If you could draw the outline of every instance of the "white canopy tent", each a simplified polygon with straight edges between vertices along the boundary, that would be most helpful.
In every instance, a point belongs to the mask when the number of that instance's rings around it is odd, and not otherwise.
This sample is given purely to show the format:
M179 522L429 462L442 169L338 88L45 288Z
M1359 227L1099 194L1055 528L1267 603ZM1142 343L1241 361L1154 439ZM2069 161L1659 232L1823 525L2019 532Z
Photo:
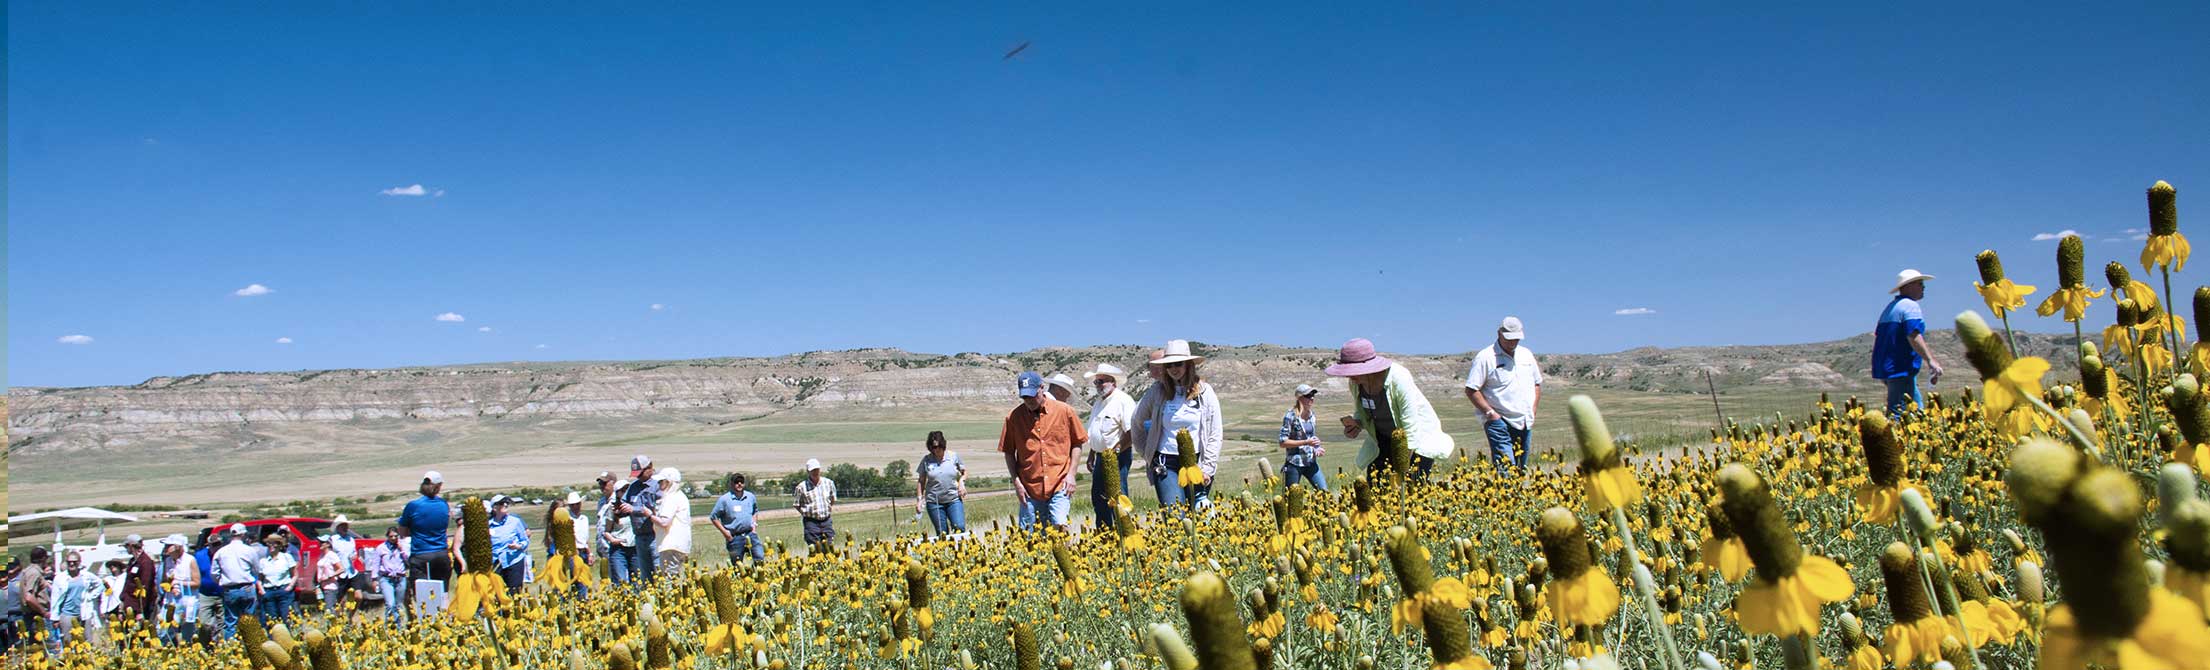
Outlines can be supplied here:
M66 549L63 543L63 525L65 521L80 520L95 521L98 532L98 538L93 550L105 557L106 553L98 550L108 547L104 527L107 522L136 522L137 518L130 515L89 507L73 508L9 517L10 526L30 522L51 520L55 526L54 549L57 553Z

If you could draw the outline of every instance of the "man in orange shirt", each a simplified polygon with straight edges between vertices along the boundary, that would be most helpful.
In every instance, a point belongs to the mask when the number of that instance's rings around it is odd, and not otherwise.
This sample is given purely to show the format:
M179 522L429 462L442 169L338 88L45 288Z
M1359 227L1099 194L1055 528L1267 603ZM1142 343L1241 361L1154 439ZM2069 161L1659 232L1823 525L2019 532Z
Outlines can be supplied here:
M1016 383L1022 403L1010 412L1004 423L998 446L1014 479L1014 490L1020 502L1022 527L1027 530L1040 521L1066 531L1075 481L1075 456L1088 437L1079 415L1072 407L1041 392L1045 382L1037 372L1022 372Z

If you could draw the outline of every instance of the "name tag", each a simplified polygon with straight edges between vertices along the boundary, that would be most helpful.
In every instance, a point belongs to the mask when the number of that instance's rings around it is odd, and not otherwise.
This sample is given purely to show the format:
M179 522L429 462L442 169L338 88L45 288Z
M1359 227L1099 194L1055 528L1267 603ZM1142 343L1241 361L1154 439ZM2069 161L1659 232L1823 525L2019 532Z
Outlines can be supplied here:
M1360 400L1361 404L1365 409L1370 410L1376 409L1376 402L1371 398L1361 397Z

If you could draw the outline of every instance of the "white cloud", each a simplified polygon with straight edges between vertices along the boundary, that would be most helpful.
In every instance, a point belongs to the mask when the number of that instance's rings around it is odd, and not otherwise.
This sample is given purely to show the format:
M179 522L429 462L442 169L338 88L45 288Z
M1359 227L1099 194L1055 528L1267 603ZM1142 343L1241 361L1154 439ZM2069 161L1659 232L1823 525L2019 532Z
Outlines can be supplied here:
M493 332L493 328L489 326L484 326L477 328L478 332L487 333Z
M95 340L90 336L79 334L74 334L58 337L57 342L62 344L77 345L84 345L92 343Z
M273 289L257 283L253 283L245 287L238 289L233 292L235 296L244 297L249 297L265 295L273 292Z
M408 186L383 189L379 193L386 196L404 196L417 197L429 194L431 191L419 183ZM439 190L437 194L442 195L443 191Z
M275 340L275 343L288 345L293 343L292 338L286 337L280 337Z
M1613 314L1623 316L1646 315L1657 314L1656 310L1645 307L1633 307L1615 310Z
M2145 241L2148 237L2146 233L2138 233L2133 235L2129 238L2136 241Z
M2037 233L2030 239L2033 241L2046 241L2057 240L2069 236L2078 236L2077 231L2068 229L2055 233Z
M1150 319L1137 319L1135 322L1138 324L1149 324L1153 321Z
M665 305L658 303L654 303L649 306L649 308L654 311L661 311L665 309Z
M2135 234L2147 232L2143 229L2137 228L2128 228L2121 231L2128 234Z
M446 189L437 189L433 192L432 197L443 197L446 193Z
M538 344L533 347L539 350L547 349L551 348L546 344Z
M465 317L453 312L445 312L435 316L434 319L440 322L465 322Z

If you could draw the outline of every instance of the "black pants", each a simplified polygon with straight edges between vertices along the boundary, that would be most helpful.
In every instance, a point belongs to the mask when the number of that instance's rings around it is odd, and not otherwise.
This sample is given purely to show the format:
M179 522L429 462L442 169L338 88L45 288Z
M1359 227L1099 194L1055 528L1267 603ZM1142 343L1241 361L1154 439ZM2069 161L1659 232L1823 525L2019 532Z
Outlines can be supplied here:
M432 554L417 554L407 557L407 585L406 592L408 601L413 602L415 585L416 580L428 579L444 582L450 581L452 574L452 562L450 553L439 552Z
M528 563L524 561L517 561L514 565L500 569L497 572L504 582L509 593L512 594L519 593L524 585Z

